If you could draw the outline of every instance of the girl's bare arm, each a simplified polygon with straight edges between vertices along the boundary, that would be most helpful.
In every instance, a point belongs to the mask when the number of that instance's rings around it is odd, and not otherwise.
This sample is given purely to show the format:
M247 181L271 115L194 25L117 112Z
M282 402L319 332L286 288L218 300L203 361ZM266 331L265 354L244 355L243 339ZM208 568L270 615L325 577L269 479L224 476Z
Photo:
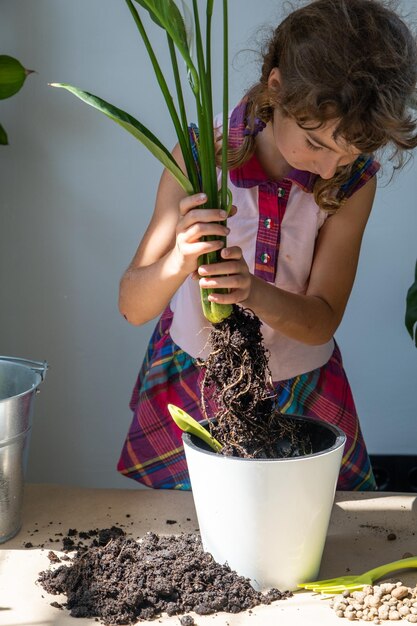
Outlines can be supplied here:
M209 251L220 249L223 245L220 240L208 242L199 241L203 235L223 235L227 233L224 226L218 223L224 216L216 209L198 209L207 200L199 194L187 197L182 189L168 172L164 171L159 186L153 216L141 242L129 266L120 280L119 301L119 309L129 322L136 325L142 324L157 316L163 311L178 288L197 268L197 256ZM172 153L179 164L184 167L180 151L177 146Z

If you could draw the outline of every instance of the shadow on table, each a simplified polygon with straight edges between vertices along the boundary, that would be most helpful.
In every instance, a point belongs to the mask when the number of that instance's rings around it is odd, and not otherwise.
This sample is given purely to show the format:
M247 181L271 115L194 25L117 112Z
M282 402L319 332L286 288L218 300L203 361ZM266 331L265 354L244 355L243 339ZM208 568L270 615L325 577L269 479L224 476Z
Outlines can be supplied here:
M417 495L409 494L369 492L355 493L354 498L350 492L338 492L336 498L323 555L319 578L327 578L351 574L359 574L380 565L411 556L417 555ZM395 578L411 586L415 586L417 579L417 570L410 570L405 573L398 574Z

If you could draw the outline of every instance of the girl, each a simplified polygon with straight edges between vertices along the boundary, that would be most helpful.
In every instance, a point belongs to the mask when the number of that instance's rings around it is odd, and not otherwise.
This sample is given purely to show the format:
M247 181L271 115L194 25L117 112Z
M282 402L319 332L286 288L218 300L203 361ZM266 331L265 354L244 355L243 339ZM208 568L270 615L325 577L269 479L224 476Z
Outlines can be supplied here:
M202 419L199 388L200 373L194 359L204 357L209 326L201 311L199 287L226 288L228 292L209 296L215 302L237 304L253 310L260 319L280 411L321 418L339 426L348 435L337 489L376 489L375 482L339 350L332 337L341 321L353 284L363 235L375 195L377 164L372 154L388 145L399 159L417 145L416 121L407 107L417 80L417 50L414 38L400 17L379 0L316 0L290 14L274 31L264 56L260 79L230 114L229 184L237 210L227 229L221 222L226 216L216 208L199 209L206 199L203 193L187 197L167 171L162 174L153 217L120 286L120 310L129 322L140 325L160 315L130 402L134 417L117 467L120 472L150 487L190 489L180 432L166 411L168 402L178 405L198 419ZM196 266L201 254L221 248L222 264ZM219 144L221 140L220 117L214 121ZM228 234L228 247L215 238ZM214 240L201 242L202 235L214 235ZM174 148L174 157L181 163L179 147Z

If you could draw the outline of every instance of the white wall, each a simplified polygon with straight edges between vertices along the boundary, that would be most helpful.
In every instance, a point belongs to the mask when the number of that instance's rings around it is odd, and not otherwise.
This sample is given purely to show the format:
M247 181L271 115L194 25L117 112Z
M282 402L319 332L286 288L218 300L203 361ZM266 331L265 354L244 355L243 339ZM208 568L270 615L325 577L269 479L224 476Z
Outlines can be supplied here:
M91 486L136 487L135 483L118 476L114 467L130 420L129 397L153 324L140 328L130 327L117 312L118 279L131 258L151 214L160 167L153 157L127 133L65 92L48 87L47 82L68 82L95 93L130 112L155 131L169 147L176 142L148 60L124 0L0 0L0 52L18 57L26 67L36 70L16 97L0 102L0 119L10 135L10 147L0 149L0 279L2 302L0 309L0 353L47 360L51 368L37 398L28 475L29 481L68 483ZM389 187L380 187L364 243L356 285L339 336L370 451L417 454L417 353L403 326L405 293L413 277L414 262L417 256L416 163L411 163ZM243 48L254 48L258 26L277 22L284 2L276 0L245 1L229 0L232 67L231 102L237 101L246 87L257 78L258 67L255 54L234 55ZM151 25L150 31L158 50L165 50L162 33ZM214 45L214 67L220 67L220 46ZM221 109L220 75L215 107ZM416 4L409 0L403 5L412 11Z

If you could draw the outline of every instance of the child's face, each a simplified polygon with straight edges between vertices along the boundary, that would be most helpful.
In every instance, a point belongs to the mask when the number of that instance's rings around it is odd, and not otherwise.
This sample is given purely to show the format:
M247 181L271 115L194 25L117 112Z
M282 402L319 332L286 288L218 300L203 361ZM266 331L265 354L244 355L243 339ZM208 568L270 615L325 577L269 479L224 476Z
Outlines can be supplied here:
M275 145L281 155L292 168L309 171L325 179L330 179L335 175L337 168L353 163L360 153L356 148L344 142L340 136L335 140L333 136L338 120L331 120L322 127L310 130L299 126L294 118L284 115L278 107L274 112L272 129Z
M277 107L274 111L272 122L272 134L275 145L273 149L278 151L278 157L283 158L290 167L311 172L318 175L324 179L330 179L335 175L337 168L353 163L360 153L356 148L348 144L339 136L336 142L333 136L338 120L331 120L321 127L309 130L299 126L294 118L287 116ZM282 77L279 68L273 68L269 76L268 85L274 92L279 92ZM313 122L312 127L317 126Z

